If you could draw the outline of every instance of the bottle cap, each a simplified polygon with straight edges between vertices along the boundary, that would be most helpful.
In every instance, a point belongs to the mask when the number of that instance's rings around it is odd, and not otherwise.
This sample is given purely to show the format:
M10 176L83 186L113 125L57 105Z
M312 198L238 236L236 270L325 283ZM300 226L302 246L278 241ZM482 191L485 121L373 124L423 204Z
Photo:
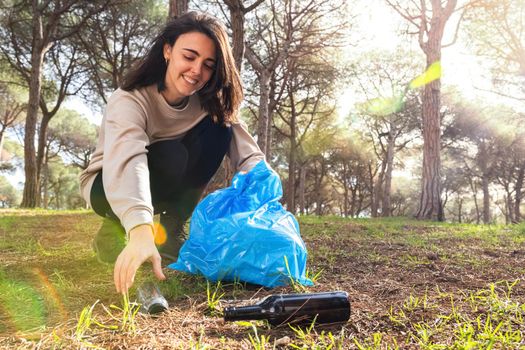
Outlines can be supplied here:
M161 313L167 310L169 306L166 299L164 297L160 292L158 286L151 282L147 282L137 287L137 296L138 300L141 305L141 312L150 314L152 315Z

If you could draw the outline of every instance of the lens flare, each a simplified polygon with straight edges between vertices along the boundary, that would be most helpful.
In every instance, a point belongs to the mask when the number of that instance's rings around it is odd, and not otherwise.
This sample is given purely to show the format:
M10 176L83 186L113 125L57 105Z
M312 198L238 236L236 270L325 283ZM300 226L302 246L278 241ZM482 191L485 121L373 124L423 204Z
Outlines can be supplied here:
M424 73L418 76L411 81L409 85L409 89L415 89L421 87L434 81L440 78L442 73L440 61L436 61L430 65Z
M53 285L49 281L47 276L40 268L36 267L37 268L33 268L33 273L36 275L40 282L47 292L47 295L51 298L58 310L61 318L64 322L67 318L67 312L56 290Z
M441 77L441 65L438 60L430 65L424 73L415 78L406 86L404 91L391 97L380 97L369 100L362 104L361 108L371 115L380 116L386 116L401 111L404 106L404 100L408 90L417 89L438 79Z
M44 312L45 308L43 298L35 289L25 282L19 281L15 281L8 279L3 270L0 270L0 302L2 306L2 310L5 315L7 322L2 321L3 325L14 327L18 331L27 331L45 326L45 316Z
M368 101L364 104L364 109L370 114L378 116L384 116L398 112L402 109L404 104L403 99L403 95L401 94L396 96L386 98L384 97L375 98Z
M156 223L154 224L155 234L154 238L156 246L157 245L161 245L165 243L167 239L167 235L165 227L161 224L160 223Z

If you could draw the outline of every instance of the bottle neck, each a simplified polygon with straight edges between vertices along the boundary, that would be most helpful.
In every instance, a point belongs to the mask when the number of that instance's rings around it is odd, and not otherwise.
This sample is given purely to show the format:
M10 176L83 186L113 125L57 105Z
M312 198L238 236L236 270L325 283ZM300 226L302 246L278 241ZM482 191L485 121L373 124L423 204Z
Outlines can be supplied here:
M254 305L250 306L238 307L224 308L224 317L225 321L250 320L261 320L267 318L267 315L259 305Z

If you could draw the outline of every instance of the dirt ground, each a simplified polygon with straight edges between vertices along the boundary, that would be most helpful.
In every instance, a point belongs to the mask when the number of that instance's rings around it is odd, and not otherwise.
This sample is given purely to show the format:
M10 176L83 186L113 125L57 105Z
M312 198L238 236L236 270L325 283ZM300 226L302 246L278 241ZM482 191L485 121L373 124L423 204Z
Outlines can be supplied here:
M220 316L209 310L206 281L199 277L168 271L170 281L160 285L169 298L170 310L155 319L138 313L132 320L133 327L123 327L122 312L109 307L121 301L113 290L110 267L99 264L91 250L91 240L101 221L92 214L83 212L59 215L51 212L35 214L24 212L8 212L0 218L1 303L0 308L0 348L50 349L91 348L120 349L434 349L525 349L525 283L525 230L523 226L485 226L440 224L400 218L379 220L303 217L299 219L303 238L309 251L308 270L320 273L315 285L303 291L310 292L342 290L349 292L352 312L348 323L293 330L285 325L273 329L263 322L239 323L224 322ZM271 290L250 286L240 286L225 282L220 288L224 294L218 302L218 311L231 301L254 300L273 293L292 293L291 286ZM5 295L29 295L32 290L38 304L42 309L38 315L15 315L17 302L31 306L31 301ZM94 305L91 325L81 331L79 321L82 308ZM37 327L24 326L23 319L36 323ZM142 272L143 279L149 274L146 266Z

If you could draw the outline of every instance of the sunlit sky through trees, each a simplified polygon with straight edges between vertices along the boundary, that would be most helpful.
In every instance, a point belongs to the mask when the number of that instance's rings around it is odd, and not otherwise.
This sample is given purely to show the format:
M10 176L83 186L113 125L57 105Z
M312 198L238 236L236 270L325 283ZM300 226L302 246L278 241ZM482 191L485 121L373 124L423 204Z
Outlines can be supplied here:
M351 61L353 54L375 50L384 50L394 52L400 48L414 53L414 57L424 60L417 39L417 35L410 35L404 34L408 26L406 21L382 0L373 0L369 1L360 1L356 7L361 7L362 11L356 19L356 33L351 35L346 49L348 57ZM443 87L456 86L465 98L472 99L481 99L497 103L510 104L517 108L523 108L523 104L496 95L489 91L492 85L488 69L482 58L476 56L460 34L454 45L443 48L442 53L442 73L441 80ZM351 113L353 106L358 101L358 97L354 96L353 91L349 88L341 96L339 103L341 118ZM460 14L456 13L446 25L443 44L447 44L453 41L454 34ZM460 6L465 1L459 1Z
M356 0L352 4L351 12L356 13L356 17L352 18L352 28L348 35L347 46L344 50L346 58L351 61L357 55L373 50L383 50L392 52L401 49L414 53L414 58L424 60L416 36L404 34L407 28L407 22L382 0ZM456 86L465 98L472 99L480 99L497 103L511 104L516 108L523 108L523 104L496 95L486 90L490 90L491 84L488 69L484 66L482 58L475 56L461 35L452 46L443 48L442 55L442 87ZM349 87L341 92L339 103L339 112L341 121L352 112L355 104L361 102L358 96L355 96L353 90ZM83 104L80 98L72 98L67 104L68 108L73 108L88 117L93 123L100 124L102 116L97 112L93 112L90 108ZM456 13L446 26L443 44L447 44L452 41L458 20L460 14ZM458 7L465 2L460 0Z

